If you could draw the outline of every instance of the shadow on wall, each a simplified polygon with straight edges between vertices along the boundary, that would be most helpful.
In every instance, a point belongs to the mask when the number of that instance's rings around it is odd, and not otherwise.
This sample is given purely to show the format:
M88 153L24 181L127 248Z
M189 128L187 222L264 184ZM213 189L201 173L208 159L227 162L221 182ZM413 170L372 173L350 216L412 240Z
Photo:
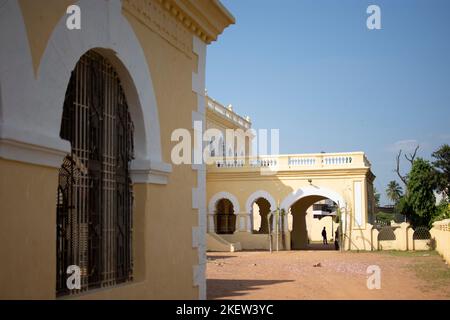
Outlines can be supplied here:
M219 299L223 298L227 299L238 296L242 297L248 294L248 291L260 290L262 286L266 286L283 283L292 282L295 280L249 280L215 279L208 279L207 282L208 293L207 300L215 299Z

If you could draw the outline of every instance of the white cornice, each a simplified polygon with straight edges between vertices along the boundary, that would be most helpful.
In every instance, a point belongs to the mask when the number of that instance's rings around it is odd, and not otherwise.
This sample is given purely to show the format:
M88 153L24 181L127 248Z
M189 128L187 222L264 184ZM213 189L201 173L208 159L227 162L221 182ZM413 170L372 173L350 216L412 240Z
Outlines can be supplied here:
M59 168L64 158L70 151L70 143L59 138L57 138L38 132L31 132L27 130L17 128L17 126L12 125L8 125L4 124L0 124L0 158L51 167Z
M197 36L204 42L208 44L217 39L218 35L222 33L224 29L230 25L235 23L235 19L227 9L217 0L210 1L184 0L125 0L126 5L135 9L137 14L148 17L150 13L145 11L153 7L156 3L162 7L164 11L171 15L177 21L188 31Z
M164 184L168 184L168 176L172 171L172 166L166 163L149 160L144 161L140 160L136 160L131 163L131 167L130 172L133 183L145 183Z
M68 152L60 150L57 150L41 146L29 144L17 141L2 139L0 139L0 158L27 163L45 166L55 168L59 168L64 158Z

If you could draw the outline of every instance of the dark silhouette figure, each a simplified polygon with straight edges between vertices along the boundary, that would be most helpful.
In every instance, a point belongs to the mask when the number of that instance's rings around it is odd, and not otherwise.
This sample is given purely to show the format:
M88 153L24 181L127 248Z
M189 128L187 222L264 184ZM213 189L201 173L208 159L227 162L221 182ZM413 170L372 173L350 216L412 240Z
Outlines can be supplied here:
M334 243L335 246L335 250L339 250L339 229L336 229Z
M321 234L322 234L323 242L324 245L327 245L328 244L327 240L327 236L326 227L324 227Z

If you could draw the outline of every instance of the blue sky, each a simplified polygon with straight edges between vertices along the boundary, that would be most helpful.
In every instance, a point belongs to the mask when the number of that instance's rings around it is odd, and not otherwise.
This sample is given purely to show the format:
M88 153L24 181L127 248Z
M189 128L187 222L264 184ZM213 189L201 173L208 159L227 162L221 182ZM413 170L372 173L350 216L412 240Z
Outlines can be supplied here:
M372 163L372 170L376 176L375 186L382 194L382 204L387 202L384 191L389 180L398 180L394 172L396 152L400 148L410 153L420 143L418 155L429 159L432 152L444 143L450 143L450 19L450 0L402 0L390 1L340 0L221 0L237 19L236 24L226 29L217 42L209 46L207 60L207 87L209 95L226 105L231 103L238 114L251 116L254 128L280 128L280 153L298 153L364 151ZM381 30L368 30L366 26L367 8L371 3L381 7ZM405 160L402 165L406 171L408 164Z

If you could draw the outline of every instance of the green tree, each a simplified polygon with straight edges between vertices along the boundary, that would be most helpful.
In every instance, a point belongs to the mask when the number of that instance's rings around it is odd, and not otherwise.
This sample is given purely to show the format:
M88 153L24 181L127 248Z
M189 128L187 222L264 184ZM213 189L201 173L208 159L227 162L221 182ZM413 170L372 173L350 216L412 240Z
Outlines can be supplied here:
M432 219L436 212L436 205L435 207L436 199L433 191L437 188L435 172L433 166L427 161L421 158L417 158L413 163L412 168L408 176L408 181L407 188L408 192L405 200L407 205L408 209L413 211L411 218L413 225L431 225Z
M389 182L387 187L386 192L388 198L395 206L398 203L402 195L403 191L401 187L395 180Z
M450 147L448 144L444 144L437 150L431 155L435 159L432 163L435 168L436 172L437 180L437 190L444 193L448 198L450 189Z
M433 222L436 221L438 221L446 219L450 219L450 204L448 201L442 200L436 209L436 213L434 217L433 218Z
M401 197L396 206L395 209L396 212L404 215L408 218L410 218L413 213L413 210L409 202L408 203L408 199L407 195L405 195Z
M376 188L374 188L374 194L375 206L378 207L380 206L380 196L381 198L380 192L379 194Z

